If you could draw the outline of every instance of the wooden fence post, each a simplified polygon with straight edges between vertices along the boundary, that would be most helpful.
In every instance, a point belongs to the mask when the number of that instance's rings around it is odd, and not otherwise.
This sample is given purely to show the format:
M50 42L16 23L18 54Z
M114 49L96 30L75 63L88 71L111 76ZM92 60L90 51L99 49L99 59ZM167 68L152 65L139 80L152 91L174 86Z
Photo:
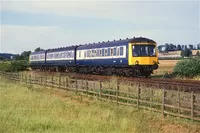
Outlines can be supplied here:
M180 114L181 113L180 110L180 90L179 87L177 92L178 92L177 96L178 94L178 113Z
M130 87L128 85L127 96L129 99L130 97ZM129 103L129 100L127 98L127 103Z
M53 76L52 74L51 81L51 87L53 87L53 79L54 81Z
M94 80L93 84L94 82L94 87L93 91L96 91L96 82ZM93 97L95 95L96 97L96 93L93 93Z
M41 85L43 85L43 77L41 75Z
M88 96L88 92L89 86L88 85L88 81L86 79L86 93Z
M61 74L59 74L59 88L60 90L61 78Z
M22 72L21 76L21 80L23 83L24 79L24 75L23 77L24 74Z
M138 84L137 93L137 107L139 110L139 106L140 102L139 103L140 98L141 88L140 87L140 83Z
M77 79L75 79L75 91L76 95L78 91L78 86Z
M27 75L25 75L25 83L27 83Z
M118 93L119 89L120 85L119 87L120 83L118 82L117 82L116 95L116 102L118 106Z
M163 88L162 103L162 113L163 119L165 116L165 112L164 114L165 108L165 99L166 95L165 88Z
M152 112L152 108L153 96L153 90L150 88L152 87L149 88L150 94L150 108Z
M33 83L31 82L32 78L30 73L29 78L29 84Z
M100 80L99 85L100 83L99 95L100 99L101 99L102 87L102 82Z
M67 76L66 78L66 90L68 90L69 84L69 80Z
M47 86L48 79L47 74L46 72L45 74L45 78L46 82L45 80L45 86Z
M193 123L194 120L194 91L192 89L191 94L191 117Z

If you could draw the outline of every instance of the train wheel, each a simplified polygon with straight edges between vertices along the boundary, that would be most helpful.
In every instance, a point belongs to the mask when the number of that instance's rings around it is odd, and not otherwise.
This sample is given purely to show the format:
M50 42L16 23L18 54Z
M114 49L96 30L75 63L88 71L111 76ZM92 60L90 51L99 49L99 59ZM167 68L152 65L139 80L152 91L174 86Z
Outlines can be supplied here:
M148 72L146 75L145 73L145 78L150 78L151 76L150 72L149 74Z
M141 76L141 73L139 69L134 69L133 75L134 77L138 77Z

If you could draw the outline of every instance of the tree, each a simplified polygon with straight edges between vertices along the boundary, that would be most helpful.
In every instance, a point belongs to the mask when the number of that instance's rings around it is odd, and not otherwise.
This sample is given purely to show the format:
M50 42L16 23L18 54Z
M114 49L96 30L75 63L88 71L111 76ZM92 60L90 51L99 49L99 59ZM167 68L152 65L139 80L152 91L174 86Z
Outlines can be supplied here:
M175 51L176 49L176 45L175 45L171 43L169 45L169 49L167 50L171 51Z
M200 52L198 51L197 50L196 56L200 56Z
M20 54L22 55L19 55L19 54L14 57L15 60L29 60L29 56L31 53L31 51L25 51Z
M180 55L182 56L180 57L184 57L185 55L184 50L182 50Z
M197 45L197 49L200 50L200 43L198 44Z
M163 45L159 45L158 48L159 52L161 52L162 51Z
M189 47L190 50L193 50L194 48L194 46L190 44Z
M0 55L0 60L4 60L5 58L1 56Z
M182 49L180 44L177 45L177 50L181 50Z
M21 53L21 60L29 60L29 56L31 53L31 51L25 51Z
M169 50L169 44L167 43L165 43L165 51L168 52Z
M181 48L183 51L185 49L185 45L182 45Z
M188 57L192 55L192 51L190 49L186 48L184 48L186 49L181 51L181 56L184 57Z
M34 52L38 52L43 50L45 49L43 49L39 47L35 49Z

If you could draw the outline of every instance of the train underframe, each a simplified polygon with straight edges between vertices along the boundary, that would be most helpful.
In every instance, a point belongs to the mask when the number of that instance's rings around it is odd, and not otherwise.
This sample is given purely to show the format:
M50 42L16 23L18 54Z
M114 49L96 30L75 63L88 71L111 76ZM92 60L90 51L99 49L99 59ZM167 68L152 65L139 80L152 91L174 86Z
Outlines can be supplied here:
M152 74L154 69L155 69L155 66L143 66L135 65L137 66L133 66L127 67L128 66L116 67L118 66L114 67L108 67L104 66L100 67L90 66L91 67L85 66L79 66L76 71L76 72L84 74L89 74L87 73L91 74L104 75L111 76L113 75L125 77L138 77L143 76L148 78Z
M154 65L149 65L145 66L141 65L127 66L111 66L113 67L107 66L99 66L101 67L93 66L42 66L38 69L40 69L40 71L44 71L65 72L69 72L85 74L89 74L104 75L110 76L113 75L127 77L146 77L146 78L150 77L154 70L158 68L158 65L156 64ZM34 68L32 67L32 69L36 69Z

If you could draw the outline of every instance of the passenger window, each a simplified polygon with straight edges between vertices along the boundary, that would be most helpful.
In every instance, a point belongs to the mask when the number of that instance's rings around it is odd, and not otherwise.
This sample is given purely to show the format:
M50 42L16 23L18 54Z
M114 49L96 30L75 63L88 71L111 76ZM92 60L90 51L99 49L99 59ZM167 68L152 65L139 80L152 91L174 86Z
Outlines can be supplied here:
M90 55L90 52L91 51L87 50L87 57L91 56Z
M97 50L94 50L94 57L98 56L97 55Z
M114 48L114 54L112 55L116 56L116 48Z
M104 49L102 49L102 56L104 56Z
M120 55L123 55L123 47L120 47Z
M105 49L105 56L107 56L108 51L109 50Z
M92 50L92 57L95 57L95 51L97 50Z
M72 51L72 56L70 57L74 58L74 51Z
M81 51L79 51L79 59L81 56Z
M69 52L69 58L71 58L71 52Z
M99 49L97 49L97 57L99 57Z
M92 50L90 50L89 58L90 57L92 57Z
M100 48L99 53L100 58L102 54L102 50Z
M84 59L86 56L86 51L84 51Z
M108 54L106 55L110 56L110 48L108 48Z
M114 52L112 47L110 50L110 55L113 56L113 52Z
M117 56L118 56L120 51L119 50L119 46L117 49Z

